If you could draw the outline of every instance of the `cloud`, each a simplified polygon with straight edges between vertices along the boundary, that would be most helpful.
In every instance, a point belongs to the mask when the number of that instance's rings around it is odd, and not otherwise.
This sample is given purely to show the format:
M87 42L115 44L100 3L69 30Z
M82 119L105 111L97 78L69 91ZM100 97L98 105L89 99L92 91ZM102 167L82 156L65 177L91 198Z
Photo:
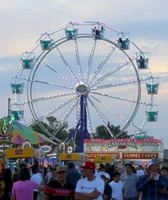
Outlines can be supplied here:
M10 84L14 75L15 75L20 64L21 54L34 45L41 34L45 32L53 29L69 21L85 21L90 20L104 22L108 25L130 33L130 38L142 51L149 52L149 65L152 73L160 76L159 83L160 81L159 93L155 97L155 103L160 105L159 110L159 117L158 122L151 124L147 126L151 135L158 137L158 131L163 137L168 128L166 123L167 115L167 99L168 65L168 61L167 57L168 53L168 41L167 37L168 33L168 15L167 13L168 1L166 0L155 1L151 0L146 1L144 0L103 0L105 1L99 0L86 1L80 0L76 1L72 0L52 0L48 1L44 0L37 1L33 0L16 0L12 1L8 0L0 0L1 5L0 8L0 23L2 26L0 33L1 42L0 55L0 67L1 77L0 81L1 89L1 116L5 115L7 112L7 100L9 96L13 99L14 98L10 90Z

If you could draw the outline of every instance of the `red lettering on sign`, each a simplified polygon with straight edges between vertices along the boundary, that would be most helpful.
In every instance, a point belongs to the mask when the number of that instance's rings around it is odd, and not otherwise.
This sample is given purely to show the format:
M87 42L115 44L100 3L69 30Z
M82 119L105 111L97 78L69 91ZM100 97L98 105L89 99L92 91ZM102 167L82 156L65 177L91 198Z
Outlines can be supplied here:
M159 154L158 156L158 153L122 153L122 158L125 159L147 159L158 158Z

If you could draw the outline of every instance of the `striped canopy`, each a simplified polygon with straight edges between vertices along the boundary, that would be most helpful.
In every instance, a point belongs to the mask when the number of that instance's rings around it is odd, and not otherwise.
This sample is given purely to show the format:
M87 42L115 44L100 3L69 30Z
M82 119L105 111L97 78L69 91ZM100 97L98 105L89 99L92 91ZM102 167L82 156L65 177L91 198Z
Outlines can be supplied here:
M17 121L14 121L11 127L12 136L11 141L11 143L16 144L21 144L25 142L26 141L27 141L31 144L33 145L37 144L48 143L56 145L56 143L51 140L47 137L46 136L34 131L30 128L25 126L25 125L22 124Z

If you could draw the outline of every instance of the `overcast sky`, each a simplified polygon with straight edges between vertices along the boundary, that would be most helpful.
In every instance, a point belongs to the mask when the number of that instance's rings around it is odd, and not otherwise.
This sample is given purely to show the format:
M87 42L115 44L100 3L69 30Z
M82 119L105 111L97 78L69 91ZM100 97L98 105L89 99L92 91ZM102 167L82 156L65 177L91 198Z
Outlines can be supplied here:
M0 32L0 36L1 40L0 45L0 84L1 88L0 93L1 97L0 110L1 110L0 117L7 115L7 100L11 95L10 85L12 78L16 73L19 65L21 54L31 46L41 34L53 28L70 21L82 20L86 21L90 20L104 22L109 25L117 28L125 32L129 32L132 38L144 51L149 52L150 64L150 68L153 74L161 76L159 80L160 82L159 93L155 99L155 101L159 106L159 117L157 122L151 123L148 126L148 133L159 139L163 139L168 141L168 108L167 104L168 100L168 23L168 11L167 13L168 4L168 0L86 0L0 0L0 23L1 27ZM168 147L168 142L166 142L166 146Z

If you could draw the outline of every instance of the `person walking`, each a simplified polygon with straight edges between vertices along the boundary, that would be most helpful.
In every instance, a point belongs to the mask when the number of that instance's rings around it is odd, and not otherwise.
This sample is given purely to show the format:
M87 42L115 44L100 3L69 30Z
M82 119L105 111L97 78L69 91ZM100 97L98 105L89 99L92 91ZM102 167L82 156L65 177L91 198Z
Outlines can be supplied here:
M112 189L109 184L109 182L111 178L109 174L105 172L103 173L102 173L101 177L104 182L105 182L105 186L103 196L103 200L111 200L112 190Z
M33 165L31 169L32 169L32 173L33 175L31 177L31 181L32 181L40 185L42 184L42 176L38 169L38 166L37 165ZM36 200L38 196L39 192L39 190L38 189L34 189L34 200Z
M126 163L128 164L125 164L125 168L126 172L125 173L122 177L123 186L124 194L124 200L135 200L139 199L139 194L136 188L136 186L138 182L138 178L139 178L137 174L133 173L134 168L130 163Z
M151 159L148 163L147 165L148 173L143 176L141 176L137 184L137 190L142 193L142 195L141 200L165 200L167 199L166 194L167 196L166 186L166 182L165 178L161 175L159 173L161 161L158 159Z
M52 178L53 174L53 168L50 166L48 166L46 175L45 175L44 179L44 183L47 184L49 183Z
M9 200L11 199L12 185L13 187L12 179L12 175L11 170L10 168L6 168L6 170L5 168L2 174L2 178L4 182L5 187L4 190L4 194L3 199L5 200Z
M80 178L81 180L81 175L80 174L75 167L74 163L72 162L71 162L69 163L68 164L67 179L67 181L73 185L75 188L76 186L77 182Z
M12 195L11 200L34 200L33 191L35 189L42 190L43 192L44 188L44 187L30 180L30 172L28 168L26 167L24 167L20 169L19 174L20 180L13 184L12 193Z
M111 196L112 200L123 200L123 184L121 180L120 173L116 171L116 172L113 173L113 182L112 180L109 184L112 189L112 194Z
M75 200L103 200L103 196L105 184L103 180L99 177L95 175L95 171L96 167L94 163L90 161L86 161L85 165L80 167L83 168L83 174L85 178L80 179L77 183L75 190Z
M55 180L51 180L45 187L46 200L74 200L74 192L75 188L71 183L67 182L67 167L65 166L57 166L55 173L54 171L54 176Z

